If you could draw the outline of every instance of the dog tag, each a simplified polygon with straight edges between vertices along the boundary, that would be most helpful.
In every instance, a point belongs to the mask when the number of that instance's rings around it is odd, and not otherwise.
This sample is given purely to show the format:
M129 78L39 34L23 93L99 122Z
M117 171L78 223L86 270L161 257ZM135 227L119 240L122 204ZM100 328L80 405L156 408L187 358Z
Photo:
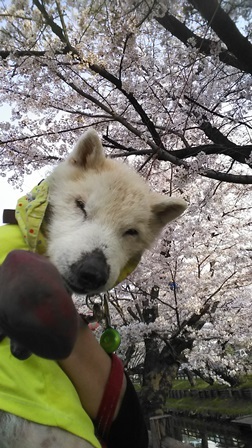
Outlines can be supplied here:
M104 294L104 312L106 327L100 338L100 344L105 351L109 354L111 354L117 350L120 345L121 341L121 337L120 334L116 329L112 328L110 318L109 309L108 298L108 294Z
M116 351L120 345L121 341L121 337L118 331L112 327L108 327L102 334L100 340L100 344L105 351L109 354L110 354Z

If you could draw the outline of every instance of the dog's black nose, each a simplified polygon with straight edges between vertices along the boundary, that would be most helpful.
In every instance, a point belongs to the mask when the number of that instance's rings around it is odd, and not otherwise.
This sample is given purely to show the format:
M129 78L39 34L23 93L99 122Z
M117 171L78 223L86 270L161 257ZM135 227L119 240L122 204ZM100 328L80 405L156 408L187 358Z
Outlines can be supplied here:
M69 286L76 292L82 293L86 293L94 291L100 288L105 285L109 277L110 270L103 252L98 249L88 254L84 254L78 261L71 265L70 270L70 275L67 279Z

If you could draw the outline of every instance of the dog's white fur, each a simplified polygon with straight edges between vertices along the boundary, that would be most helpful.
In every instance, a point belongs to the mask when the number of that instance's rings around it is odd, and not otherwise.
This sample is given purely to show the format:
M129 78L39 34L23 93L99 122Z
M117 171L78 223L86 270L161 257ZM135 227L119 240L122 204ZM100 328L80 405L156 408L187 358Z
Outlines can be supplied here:
M186 209L186 203L181 199L168 198L150 191L143 179L126 165L105 157L100 139L95 131L91 129L79 139L73 151L66 160L58 166L48 178L50 214L46 227L46 234L48 242L48 255L72 290L84 293L92 293L109 290L115 284L121 271L130 260L139 258L145 249L149 247L160 231L167 223L180 215ZM68 448L72 447L85 448L90 446L87 442L58 428L48 428L0 411L0 448L28 448L28 441L32 448L40 446ZM107 272L98 285L83 284L81 278L83 274L82 264L90 261Z

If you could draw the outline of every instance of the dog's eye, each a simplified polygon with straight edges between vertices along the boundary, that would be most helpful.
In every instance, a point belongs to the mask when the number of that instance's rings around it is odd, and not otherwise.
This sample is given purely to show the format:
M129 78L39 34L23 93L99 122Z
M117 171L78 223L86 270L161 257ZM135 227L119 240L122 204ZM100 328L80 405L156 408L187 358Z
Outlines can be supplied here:
M86 216L85 204L83 200L79 199L76 199L75 201L76 205L84 214Z
M130 235L131 236L136 236L138 235L138 231L136 229L132 228L128 229L128 230L124 232L125 237L126 236Z

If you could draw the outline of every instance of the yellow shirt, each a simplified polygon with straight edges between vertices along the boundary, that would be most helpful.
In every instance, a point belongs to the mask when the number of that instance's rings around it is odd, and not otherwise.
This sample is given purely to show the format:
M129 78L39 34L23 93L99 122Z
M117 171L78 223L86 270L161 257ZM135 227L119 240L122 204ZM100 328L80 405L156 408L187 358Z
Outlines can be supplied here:
M0 226L0 266L10 251L11 251L15 249L20 250L29 250L22 236L22 234L20 230L18 225L12 224L8 224L10 225L6 225Z
M102 448L94 433L94 427L92 421L84 410L79 399L77 392L69 379L55 361L47 360L33 355L25 361L20 361L11 355L9 339L5 338L0 344L0 409L34 422L49 426L56 426L76 435L86 440L96 448ZM18 249L28 250L18 225L10 225L0 226L0 265L11 250Z
M81 404L77 393L71 382L61 369L56 362L44 359L33 355L25 361L20 361L11 355L10 348L9 339L5 338L0 344L0 409L37 423L49 426L53 426L61 428L86 440L96 448L102 447L94 434L94 429L92 421L84 410Z

